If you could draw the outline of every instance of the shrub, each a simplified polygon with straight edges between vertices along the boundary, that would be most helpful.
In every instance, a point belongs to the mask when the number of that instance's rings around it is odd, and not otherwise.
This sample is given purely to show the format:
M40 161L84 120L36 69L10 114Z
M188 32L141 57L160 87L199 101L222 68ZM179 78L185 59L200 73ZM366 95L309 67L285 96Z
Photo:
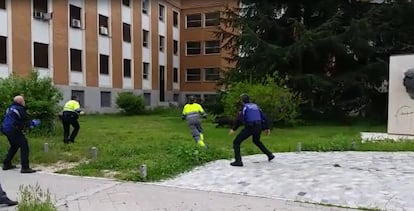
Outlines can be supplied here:
M50 191L43 191L37 183L34 187L29 185L30 186L20 186L19 189L19 195L20 195L19 199L19 203L17 207L17 211L56 211L58 210L55 206L50 195Z
M145 109L145 102L142 96L140 96L136 95L131 92L122 92L118 94L116 101L117 106L121 109L121 111L127 115L135 115L144 113Z
M240 99L240 95L246 92L249 96L251 101L257 103L272 122L278 122L287 125L297 124L300 113L299 112L299 106L303 101L300 95L283 86L285 81L275 76L273 77L269 77L262 83L254 83L240 82L232 84L223 99L224 106L226 115L234 116L241 108Z
M54 87L50 78L40 78L38 71L32 71L30 75L26 77L23 77L12 75L4 79L0 79L0 116L3 120L5 113L5 111L12 101L13 97L20 94L24 95L29 118L35 118L40 119L42 123L39 130L43 129L47 129L47 132L51 132L53 128L53 123L57 114L61 109L58 104L61 99L62 101L62 94L58 88Z

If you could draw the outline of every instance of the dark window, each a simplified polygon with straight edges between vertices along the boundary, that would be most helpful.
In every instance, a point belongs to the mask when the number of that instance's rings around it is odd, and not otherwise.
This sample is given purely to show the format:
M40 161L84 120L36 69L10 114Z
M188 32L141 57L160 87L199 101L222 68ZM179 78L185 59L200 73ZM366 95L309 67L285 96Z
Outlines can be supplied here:
M33 11L36 12L36 11L39 12L47 13L48 5L48 1L46 0L33 0Z
M216 94L204 94L204 102L215 103L219 102L218 101L218 98Z
M74 28L81 28L81 8L73 5L70 5L70 26Z
M173 68L173 82L176 83L178 82L178 68Z
M165 37L160 35L159 38L159 50L162 52L164 52L165 44Z
M149 6L149 0L142 0L142 11L144 14L148 14Z
M127 42L131 42L131 35L130 24L124 23L123 24L123 41Z
M201 81L201 69L197 68L192 68L194 69L187 69L186 80L187 81Z
M186 20L186 24L187 28L197 27L201 27L201 14L192 14L185 16L187 17Z
M179 94L173 94L173 100L174 102L178 102L179 100Z
M159 20L163 22L164 22L165 16L165 7L163 5L159 5Z
M199 42L187 42L187 50L186 48L187 55L191 55L200 54L201 52L201 43Z
M111 107L111 92L103 91L101 93L101 107Z
M145 103L146 106L150 106L151 104L151 93L144 93L144 97Z
M7 64L7 37L0 36L0 64Z
M205 44L205 54L211 54L220 53L220 41L216 40L214 41L206 41Z
M149 63L144 62L143 65L143 71L142 76L143 74L143 79L149 79Z
M70 67L71 71L77 71L82 72L82 51L80 50L74 49L70 49Z
M109 56L100 54L100 74L103 74L108 75L109 73Z
M149 31L145 30L143 30L143 47L148 47L149 45Z
M173 11L173 25L174 27L178 27L178 13L175 11Z
M107 36L109 35L108 21L108 17L103 15L99 15L99 34Z
M159 67L159 72L161 73L165 73L165 66L161 65ZM165 74L160 74L159 76L161 80L165 80Z
M220 23L220 12L213 12L211 13L206 13L205 16L205 25L206 27L211 26L218 26Z
M34 66L36 67L47 68L49 67L48 52L48 44L39 43L35 42L34 45Z
M6 9L6 4L5 0L0 0L0 9Z
M131 60L129 59L124 59L123 63L124 71L124 77L129 78L131 77Z
M130 0L122 0L122 4L129 7L130 5Z
M81 108L84 108L85 106L85 102L84 91L82 90L72 90L71 96L76 96Z
M219 68L206 68L205 71L205 81L216 81L220 79L220 73Z
M173 51L174 55L178 55L178 42L179 41L175 40L173 42Z

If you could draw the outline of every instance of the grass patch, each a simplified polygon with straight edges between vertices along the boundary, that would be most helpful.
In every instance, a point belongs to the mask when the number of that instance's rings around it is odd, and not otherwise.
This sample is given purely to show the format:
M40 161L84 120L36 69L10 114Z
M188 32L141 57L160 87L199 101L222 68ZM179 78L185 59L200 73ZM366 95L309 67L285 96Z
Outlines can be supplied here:
M144 116L100 115L87 115L80 118L81 129L75 144L71 145L64 145L62 139L63 132L61 125L57 125L56 134L47 137L29 136L29 143L31 148L30 159L33 164L49 165L58 162L81 162L76 168L61 170L61 173L89 176L106 176L109 172L113 177L123 180L142 181L139 172L140 166L145 163L148 170L147 181L155 181L171 177L213 160L222 159L229 159L233 158L232 141L235 136L229 136L227 128L216 128L211 119L204 120L205 137L208 147L206 151L200 150L193 141L186 123L179 118L180 111L173 112L169 110L155 110ZM383 125L358 124L354 126L322 125L318 124L289 128L275 128L270 136L263 136L262 141L274 152L286 152L295 151L297 142L302 142L302 151L343 151L352 150L352 140L356 141L356 150L367 151L414 151L414 142L404 142L398 143L390 142L368 143L361 144L358 132L365 131L373 131L384 132L387 128ZM256 154L261 152L248 140L242 144L242 155ZM0 136L0 154L5 155L8 145L5 136ZM98 147L98 159L91 159L89 151L91 147ZM45 142L49 142L49 152L44 154L43 147ZM19 156L17 155L14 162L18 162Z
M17 206L17 210L20 211L56 211L59 210L55 207L51 197L49 190L43 191L37 183L35 186L20 186L19 189L19 203Z

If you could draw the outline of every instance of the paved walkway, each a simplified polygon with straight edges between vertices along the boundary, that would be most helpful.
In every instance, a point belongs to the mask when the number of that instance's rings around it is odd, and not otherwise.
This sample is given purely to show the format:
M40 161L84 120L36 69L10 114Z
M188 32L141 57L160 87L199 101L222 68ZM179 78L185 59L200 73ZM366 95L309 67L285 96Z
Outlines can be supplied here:
M20 174L18 170L0 171L0 182L12 199L16 199L20 185L33 185L38 184L43 189L48 189L53 195L60 210L78 211L107 210L131 211L136 210L276 210L349 210L341 208L294 202L299 201L337 205L358 208L366 208L386 210L414 210L414 194L411 193L414 188L414 153L402 153L346 152L323 153L308 152L304 153L284 153L276 154L276 159L269 163L264 155L257 155L244 157L244 167L231 167L228 160L221 160L213 162L170 180L150 184L122 182L105 179L60 175L43 172L32 174ZM14 208L0 208L0 210L14 210Z

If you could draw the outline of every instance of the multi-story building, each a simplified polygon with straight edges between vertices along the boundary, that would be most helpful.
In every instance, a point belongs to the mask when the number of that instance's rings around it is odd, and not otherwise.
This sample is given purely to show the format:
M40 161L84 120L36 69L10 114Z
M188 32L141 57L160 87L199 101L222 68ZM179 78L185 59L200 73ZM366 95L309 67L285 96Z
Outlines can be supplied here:
M34 69L38 70L42 77L51 77L55 86L61 89L66 100L72 95L77 95L83 107L90 111L114 111L114 101L118 92L127 91L142 94L148 106L166 105L170 102L183 102L188 94L194 94L203 98L207 98L216 92L216 81L220 75L219 70L229 64L222 57L227 53L220 49L220 42L213 32L219 24L220 11L226 6L237 5L236 0L152 0L20 0L0 0L0 77L6 77L13 73L20 75L27 75Z

